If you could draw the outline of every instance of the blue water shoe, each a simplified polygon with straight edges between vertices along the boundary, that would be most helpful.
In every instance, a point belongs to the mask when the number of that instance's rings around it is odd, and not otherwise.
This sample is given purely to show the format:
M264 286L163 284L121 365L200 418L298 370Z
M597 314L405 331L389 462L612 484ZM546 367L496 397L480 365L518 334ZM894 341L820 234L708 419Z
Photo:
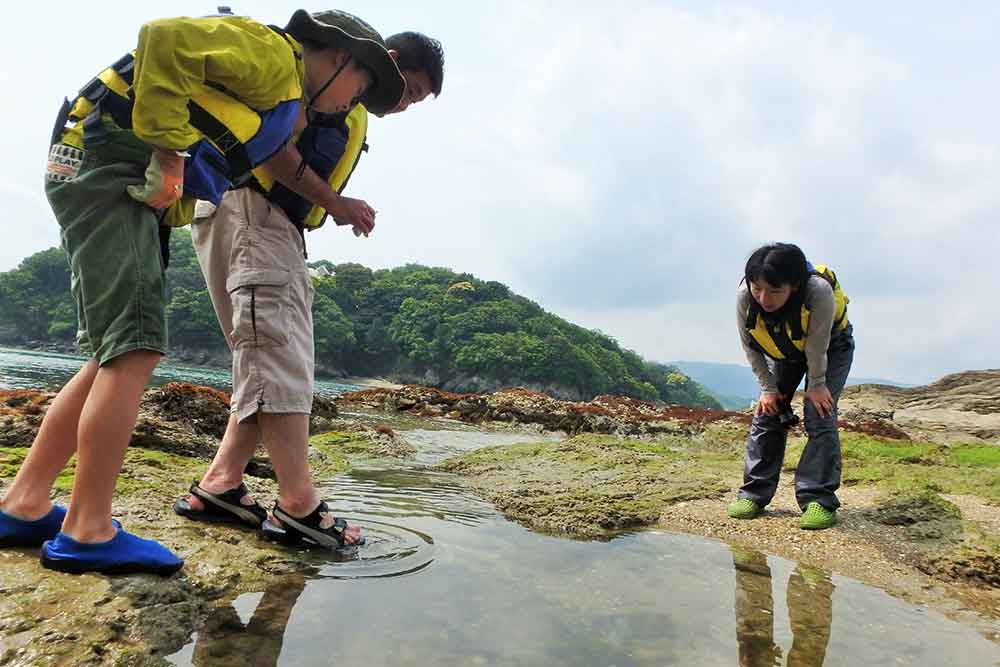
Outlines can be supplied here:
M0 510L0 547L36 547L53 538L59 532L66 513L66 508L57 504L53 504L52 509L46 515L39 519L31 521L17 518Z
M42 546L41 563L45 568L72 573L95 572L107 574L147 573L168 576L179 570L183 565L183 561L168 549L156 541L140 538L124 530L120 525L116 525L117 533L111 540L99 543L81 543L61 532Z

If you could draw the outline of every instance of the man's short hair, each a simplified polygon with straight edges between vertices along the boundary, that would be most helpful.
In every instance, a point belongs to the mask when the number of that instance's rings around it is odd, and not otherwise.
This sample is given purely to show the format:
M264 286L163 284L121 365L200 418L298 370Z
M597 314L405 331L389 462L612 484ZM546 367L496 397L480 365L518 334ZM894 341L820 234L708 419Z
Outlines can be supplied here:
M397 65L401 71L408 70L416 70L425 72L430 80L432 92L436 97L440 95L443 82L444 57L442 45L439 41L418 32L407 31L390 36L386 41L387 48L398 52Z

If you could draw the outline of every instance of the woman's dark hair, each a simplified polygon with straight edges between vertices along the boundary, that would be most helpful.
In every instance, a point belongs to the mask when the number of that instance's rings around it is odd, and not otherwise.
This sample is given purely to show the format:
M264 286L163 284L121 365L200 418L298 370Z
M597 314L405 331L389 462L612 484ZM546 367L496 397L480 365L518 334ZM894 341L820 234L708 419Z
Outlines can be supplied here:
M786 284L795 287L801 287L808 281L810 273L805 255L799 247L793 244L781 243L775 243L760 247L752 253L745 266L745 278L748 288L751 282L762 280L775 287L779 287Z
M431 90L435 97L440 95L443 83L444 56L442 46L440 42L421 33L409 31L390 36L386 41L387 48L398 52L397 66L402 71L424 71L430 80Z

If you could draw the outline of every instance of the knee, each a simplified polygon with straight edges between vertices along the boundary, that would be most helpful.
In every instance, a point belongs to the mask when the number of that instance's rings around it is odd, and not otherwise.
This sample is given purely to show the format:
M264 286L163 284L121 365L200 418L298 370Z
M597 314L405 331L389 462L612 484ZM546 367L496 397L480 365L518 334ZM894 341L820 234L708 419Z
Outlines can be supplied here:
M151 373L162 357L161 352L145 349L137 349L125 352L117 356L105 363L103 367L105 368L128 372L145 373Z
M775 433L784 432L785 428L781 423L777 416L771 416L763 414L759 414L752 417L751 427L752 433Z
M812 438L837 432L838 424L838 420L836 414L826 417L821 416L814 411L806 414L805 423L805 430L808 436Z

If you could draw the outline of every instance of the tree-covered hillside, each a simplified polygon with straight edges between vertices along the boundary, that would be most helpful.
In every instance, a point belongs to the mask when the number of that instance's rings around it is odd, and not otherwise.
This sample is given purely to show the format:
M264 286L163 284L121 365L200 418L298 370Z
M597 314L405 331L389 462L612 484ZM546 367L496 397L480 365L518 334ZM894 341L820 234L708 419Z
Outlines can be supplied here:
M672 366L648 362L604 334L579 327L552 314L498 282L480 280L470 274L417 265L374 271L358 264L333 264L321 260L311 266L329 274L315 280L314 314L317 364L320 372L386 376L462 391L491 389L512 385L532 386L563 397L587 399L606 393L695 406L718 407L718 403L699 385ZM63 252L55 247L26 258L17 269L0 274L0 342L17 345L72 344L77 321L69 289L69 272ZM171 349L204 353L209 358L224 359L226 349L186 230L173 232L168 280L169 299L168 312Z

